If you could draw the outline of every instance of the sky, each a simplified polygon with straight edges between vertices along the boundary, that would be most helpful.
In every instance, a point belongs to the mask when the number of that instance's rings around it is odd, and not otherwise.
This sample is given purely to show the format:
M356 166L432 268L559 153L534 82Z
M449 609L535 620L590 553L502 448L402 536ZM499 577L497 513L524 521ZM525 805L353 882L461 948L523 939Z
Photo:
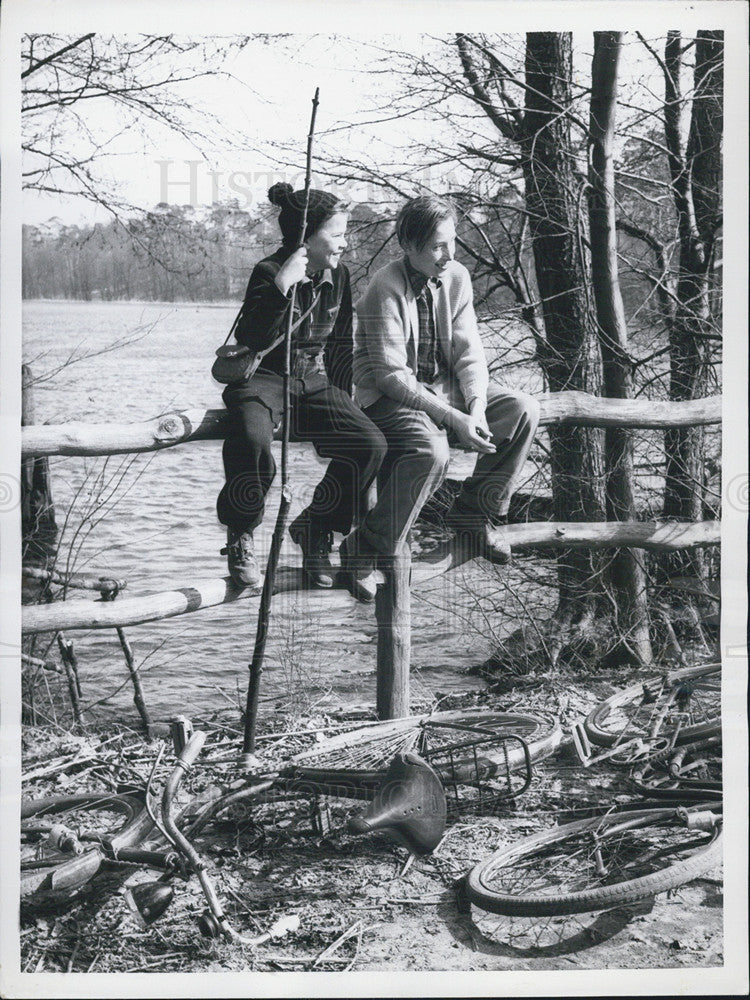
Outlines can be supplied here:
M296 188L302 186L306 137L315 87L321 88L316 130L316 145L321 148L339 143L352 155L372 156L375 142L390 157L390 143L407 143L417 127L391 124L345 130L350 123L381 118L393 81L380 76L374 78L367 72L381 56L380 45L407 46L418 52L435 43L418 36L397 39L357 40L320 35L299 36L269 43L255 39L221 66L227 75L179 85L177 90L196 123L205 125L202 111L216 118L209 141L193 144L175 132L148 123L145 132L133 127L107 146L107 155L100 158L97 168L131 202L146 209L162 201L208 205L213 201L237 196L244 208L263 198L273 179L289 179ZM55 215L65 222L102 220L107 213L89 202L28 191L24 194L23 221L35 225ZM87 127L101 135L111 135L120 124L108 100L90 100L85 110ZM282 171L269 153L275 143L296 143L297 168ZM422 125L423 138L427 138L426 125Z
M393 49L442 61L443 42L422 32L394 35L298 34L282 37L253 37L245 48L223 61L222 74L174 86L187 118L208 135L196 143L145 118L117 135L123 124L119 110L106 98L90 100L80 110L85 130L107 139L106 149L94 165L105 186L139 208L148 209L163 201L202 207L235 197L244 209L265 202L266 190L277 179L289 180L295 188L302 187L305 143L314 88L321 88L314 151L338 152L357 161L402 166L410 156L420 179L437 189L458 169L455 164L427 170L419 160L418 147L438 144L445 129L426 113L403 119L393 117L395 95L405 82L392 72L384 72L382 62ZM67 224L109 220L108 210L88 200L26 191L23 196L23 222L36 225L54 217ZM632 33L626 37L621 77L653 81L653 104L661 100L659 70ZM592 43L591 31L575 32L577 81L587 85ZM361 186L346 191L349 200L376 201L383 193ZM272 151L279 144L293 147L282 167ZM68 151L84 154L89 147L80 132ZM331 186L323 179L318 186Z

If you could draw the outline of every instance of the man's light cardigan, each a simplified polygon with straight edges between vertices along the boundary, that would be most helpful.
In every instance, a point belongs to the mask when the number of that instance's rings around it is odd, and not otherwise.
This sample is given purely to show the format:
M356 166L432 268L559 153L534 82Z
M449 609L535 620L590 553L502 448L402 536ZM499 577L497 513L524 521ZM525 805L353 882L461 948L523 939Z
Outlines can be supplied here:
M468 409L475 398L486 404L489 375L473 307L471 282L467 268L452 260L441 275L439 287L433 289L437 335L450 371L447 379L427 387L416 379L419 328L417 302L402 259L388 265L376 272L363 296L356 305L358 321L355 339L353 374L356 402L365 409L385 395L409 408L425 411L437 425L441 425L451 406ZM457 387L463 399L458 398Z

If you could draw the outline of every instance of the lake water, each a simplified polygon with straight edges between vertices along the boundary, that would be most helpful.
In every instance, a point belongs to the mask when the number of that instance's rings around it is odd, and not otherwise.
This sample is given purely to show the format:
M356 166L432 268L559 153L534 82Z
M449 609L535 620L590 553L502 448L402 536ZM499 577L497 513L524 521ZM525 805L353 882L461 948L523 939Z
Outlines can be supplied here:
M222 342L236 312L236 305L31 301L23 303L24 357L40 380L35 387L37 422L129 422L149 419L172 408L221 407L220 388L209 375L215 349ZM76 571L93 571L127 580L127 595L146 594L225 575L224 532L215 515L215 497L223 481L221 442L196 442L141 456L113 456L108 459L50 458L53 494L64 551L73 551ZM237 704L244 699L255 633L258 601L243 601L168 620L125 628L141 668L147 704L155 718L167 718L179 711L196 717L226 707L227 724L238 721ZM346 613L309 614L301 598L274 609L261 694L261 711L374 704L376 633L373 609L354 604ZM447 693L484 686L464 673L488 654L491 642L465 623L476 613L476 589L487 585L482 566L470 566L413 593L412 698L423 702ZM132 694L116 633L110 629L70 633L77 647L84 700L91 718L135 719ZM309 445L291 445L290 459L294 517L324 468ZM279 501L276 488L270 493L265 525L256 534L263 565ZM287 538L280 560L291 560L298 551Z

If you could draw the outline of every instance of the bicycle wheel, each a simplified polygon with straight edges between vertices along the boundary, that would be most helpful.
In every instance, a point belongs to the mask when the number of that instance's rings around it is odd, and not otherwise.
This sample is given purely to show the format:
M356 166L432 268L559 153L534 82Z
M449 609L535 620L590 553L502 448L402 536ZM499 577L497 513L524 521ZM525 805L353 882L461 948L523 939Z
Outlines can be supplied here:
M32 897L37 900L64 898L74 893L97 873L107 853L113 854L120 848L133 846L141 842L154 827L142 801L138 797L104 792L50 797L23 802L21 810L21 899Z
M326 772L381 776L397 752L413 751L423 756L437 755L457 744L468 746L474 743L481 747L483 757L503 766L507 763L507 754L499 751L493 752L490 738L500 740L505 736L520 737L527 744L531 760L536 761L552 753L561 742L562 730L557 719L545 713L532 714L492 712L474 709L434 713L382 722L328 739L317 746L294 757L292 763L301 772L313 771L321 775ZM524 766L526 757L520 748L513 747L510 760L511 766Z
M475 867L467 878L467 894L472 903L485 910L505 915L542 916L588 912L636 902L686 883L720 865L722 858L722 835L688 828L675 808L632 811L578 821L550 829L502 849Z
M710 664L671 672L631 686L613 695L594 708L584 722L586 732L591 742L604 747L612 747L636 737L654 740L665 737L676 745L715 735L721 732L721 664Z

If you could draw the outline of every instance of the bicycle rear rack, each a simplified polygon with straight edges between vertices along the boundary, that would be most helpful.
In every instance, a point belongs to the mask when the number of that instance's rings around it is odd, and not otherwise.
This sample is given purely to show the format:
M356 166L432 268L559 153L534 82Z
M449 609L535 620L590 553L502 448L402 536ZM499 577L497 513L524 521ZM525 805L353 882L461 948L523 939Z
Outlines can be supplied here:
M531 784L532 770L530 753L526 741L514 734L500 736L490 731L479 731L481 738L477 739L478 733L475 729L463 740L444 747L423 751L422 755L438 773L445 789L449 818L469 814L493 814L501 803L513 800L525 793Z

